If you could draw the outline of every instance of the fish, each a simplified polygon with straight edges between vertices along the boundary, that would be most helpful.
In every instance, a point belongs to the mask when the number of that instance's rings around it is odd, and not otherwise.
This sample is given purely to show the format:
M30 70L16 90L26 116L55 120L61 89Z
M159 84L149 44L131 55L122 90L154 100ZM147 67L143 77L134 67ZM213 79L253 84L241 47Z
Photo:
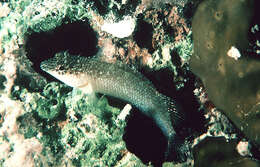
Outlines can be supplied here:
M109 63L99 59L96 57L85 57L77 55L70 55L67 51L58 53L53 57L42 62L41 61L40 67L42 70L71 87L80 89L85 93L90 94L91 92L98 93L117 98L129 103L136 107L141 112L152 119L160 129L167 140L167 149L165 152L165 160L173 159L171 157L179 157L176 159L185 159L185 151L182 151L179 143L181 143L180 139L174 128L178 124L183 120L180 107L174 100L158 92L158 91L151 82L138 71L125 64L117 62L115 63Z

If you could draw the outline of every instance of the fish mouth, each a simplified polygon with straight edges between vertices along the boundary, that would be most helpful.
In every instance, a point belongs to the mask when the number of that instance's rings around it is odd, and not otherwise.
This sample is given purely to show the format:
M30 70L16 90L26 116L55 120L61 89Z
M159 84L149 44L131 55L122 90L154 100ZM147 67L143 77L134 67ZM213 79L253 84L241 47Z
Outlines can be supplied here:
M46 72L47 72L48 68L48 66L46 62L48 61L42 61L40 64L41 71L42 70Z
M58 65L58 60L54 58L50 58L50 59L42 61L40 64L40 67L43 71L47 72L54 71L57 69Z

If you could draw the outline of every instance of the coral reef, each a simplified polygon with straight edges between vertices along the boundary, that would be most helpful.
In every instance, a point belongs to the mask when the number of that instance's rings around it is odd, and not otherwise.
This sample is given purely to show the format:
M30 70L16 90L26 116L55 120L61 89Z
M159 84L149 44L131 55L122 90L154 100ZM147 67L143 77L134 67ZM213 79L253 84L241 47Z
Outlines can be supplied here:
M250 35L253 36L250 31L255 22L256 9L260 5L255 1L247 0L243 1L229 0L221 0L217 1L211 0L206 0L200 4L196 12L192 23L194 43L194 54L191 60L190 64L192 71L200 77L206 89L209 98L218 108L223 110L224 112L246 136L246 137L259 146L260 142L259 133L260 135L259 112L259 100L260 80L258 79L260 63L257 53L252 53L250 39Z
M152 18L152 13L143 8L141 1L70 1L65 0L59 1L39 0L41 1L20 0L14 1L1 2L0 25L0 100L1 104L0 117L0 145L1 149L0 166L12 166L11 161L15 162L19 161L22 166L96 166L147 166L151 160L147 160L145 165L133 154L128 151L122 138L126 124L125 119L122 115L120 110L109 105L105 96L98 100L90 96L83 95L82 93L62 85L42 71L39 66L40 62L51 57L57 52L66 50L71 53L87 56L92 56L97 53L98 47L103 54L105 59L120 59L129 64L134 63L139 64L138 68L145 67L157 69L174 66L171 61L171 51L175 49L181 55L188 57L191 52L191 36L185 37L190 30L183 19L178 16L182 11L168 4L167 8L159 10L160 15L165 15L164 25L170 25L166 29L157 34L156 31L165 26L160 26L160 18ZM140 16L150 23L155 20L151 34L154 45L140 45L132 35L144 28L136 21ZM122 23L128 23L132 27L122 35L122 31L111 31L111 27L117 27ZM149 46L153 46L151 54L148 52ZM180 29L175 33L168 33L176 30L173 29ZM179 39L173 44L177 35ZM152 9L155 15L157 9ZM162 41L156 42L159 37ZM178 22L178 27L173 24ZM163 53L159 52L163 47ZM24 152L18 152L21 148Z
M76 90L71 91L71 89L63 85L52 82L54 83L47 84L41 93L29 93L26 88L14 89L13 95L15 99L20 99L26 109L26 112L17 115L17 133L27 139L35 140L43 145L39 154L43 159L39 160L39 164L51 164L56 166L59 164L64 164L78 166L93 166L97 165L104 166L115 166L118 164L125 163L123 159L127 156L131 159L135 159L134 163L138 163L142 166L142 163L126 150L125 145L122 139L123 131L126 124L124 119L118 119L117 116L120 112L120 110L109 106L105 97L98 101L90 97L82 94L80 91ZM10 122L5 115L4 124ZM2 159L3 163L8 163L10 159ZM49 104L49 101L54 101L55 104ZM5 137L9 140L9 135ZM38 99L46 99L46 101ZM127 163L131 164L131 161ZM14 124L16 119L14 119Z
M196 7L201 0L76 0L11 0L0 2L0 148L0 166L16 166L18 161L21 166L115 166L119 167L130 166L163 166L167 167L175 166L180 167L209 162L212 159L202 156L194 158L191 154L185 163L171 162L165 162L163 158L167 142L159 128L154 122L143 115L135 108L128 105L121 101L103 96L85 95L76 89L72 89L63 84L40 69L40 63L44 60L51 58L57 53L66 51L70 54L88 57L97 56L103 60L109 62L121 61L144 74L158 89L160 93L176 99L176 102L182 105L184 113L187 117L185 124L177 127L181 138L189 146L196 147L207 137L224 137L229 140L239 140L238 151L243 156L255 155L249 148L249 142L240 139L244 137L237 132L232 123L212 104L201 96L205 93L197 79L189 70L189 60L193 52L193 44L191 28L191 20ZM227 57L236 62L243 60L243 54L239 45L229 46L230 51ZM241 159L235 151L230 151L231 155L226 155L225 162L235 159ZM251 43L255 43L252 48L255 53L259 52L259 42L256 38L252 38ZM252 32L258 33L260 27L256 25L252 27ZM225 142L212 142L211 143L220 146ZM205 145L200 147L201 150L209 148ZM208 153L215 153L214 149L209 149ZM246 65L238 67L245 70ZM207 69L206 63L202 65ZM240 12L244 8L238 8ZM225 5L221 8L227 9ZM216 16L221 18L221 14ZM214 31L215 26L211 27ZM230 1L235 4L234 0Z

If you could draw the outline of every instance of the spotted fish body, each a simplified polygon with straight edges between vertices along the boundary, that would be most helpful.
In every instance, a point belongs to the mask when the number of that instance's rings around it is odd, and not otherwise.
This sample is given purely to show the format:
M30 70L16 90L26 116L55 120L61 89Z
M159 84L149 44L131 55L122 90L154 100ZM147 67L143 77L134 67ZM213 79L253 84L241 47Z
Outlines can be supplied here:
M170 153L174 147L174 140L176 136L176 133L174 129L174 124L177 124L180 117L178 109L174 101L158 92L151 82L140 73L124 64L116 63L115 64L102 61L96 58L89 58L78 56L72 56L65 52L57 53L55 57L41 63L41 69L52 75L69 86L78 88L85 92L92 91L115 97L121 99L130 103L136 107L146 115L152 118L168 139L168 149L166 154Z

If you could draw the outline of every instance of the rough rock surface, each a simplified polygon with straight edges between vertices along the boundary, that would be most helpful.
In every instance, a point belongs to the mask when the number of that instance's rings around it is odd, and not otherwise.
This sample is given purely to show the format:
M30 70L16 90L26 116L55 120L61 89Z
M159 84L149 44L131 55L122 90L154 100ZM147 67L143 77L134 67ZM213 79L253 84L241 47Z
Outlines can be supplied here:
M236 149L236 145L237 145L236 141L232 140L227 142L224 138L207 138L194 148L194 152L195 166L204 167L208 167L210 162L210 167L229 167L233 166L240 167L259 167L259 164L255 161L254 161L247 157L243 157L239 155Z
M260 63L257 53L250 51L251 46L250 37L252 27L257 26L258 25L253 25L258 5L257 1L249 0L244 1L228 0L221 0L217 1L211 0L207 0L200 4L196 12L192 23L194 43L194 55L191 60L190 65L193 72L201 78L205 87L210 100L229 117L242 132L253 142L260 144L260 121L259 117L260 111L259 101L260 81L259 77Z

